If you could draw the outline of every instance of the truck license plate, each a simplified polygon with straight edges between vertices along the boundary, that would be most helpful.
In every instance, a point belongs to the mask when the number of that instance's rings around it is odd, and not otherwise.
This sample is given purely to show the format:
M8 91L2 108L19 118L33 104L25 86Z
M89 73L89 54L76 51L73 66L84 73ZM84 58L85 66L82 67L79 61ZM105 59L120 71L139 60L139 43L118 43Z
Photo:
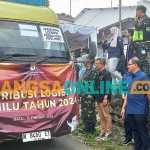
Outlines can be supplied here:
M22 138L23 142L35 141L42 140L51 139L51 134L50 130L46 130L48 131L40 131L36 132L24 133L22 134Z

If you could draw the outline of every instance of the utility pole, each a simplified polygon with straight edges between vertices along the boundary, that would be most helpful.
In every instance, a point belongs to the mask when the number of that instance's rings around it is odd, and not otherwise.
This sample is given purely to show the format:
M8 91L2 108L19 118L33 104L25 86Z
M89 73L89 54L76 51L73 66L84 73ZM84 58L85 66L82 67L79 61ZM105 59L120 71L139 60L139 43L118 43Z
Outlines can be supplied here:
M111 8L112 6L112 0L111 1Z
M71 0L70 1L70 17L71 15Z
M122 35L122 29L121 16L121 12L122 0L119 0L119 26L121 33L121 37Z

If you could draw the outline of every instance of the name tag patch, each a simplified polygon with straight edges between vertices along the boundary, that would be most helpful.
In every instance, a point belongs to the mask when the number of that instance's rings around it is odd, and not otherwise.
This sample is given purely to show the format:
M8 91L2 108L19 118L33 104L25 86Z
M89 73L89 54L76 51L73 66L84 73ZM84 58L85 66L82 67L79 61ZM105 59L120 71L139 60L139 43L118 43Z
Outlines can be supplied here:
M141 51L142 54L146 54L146 51L144 50Z

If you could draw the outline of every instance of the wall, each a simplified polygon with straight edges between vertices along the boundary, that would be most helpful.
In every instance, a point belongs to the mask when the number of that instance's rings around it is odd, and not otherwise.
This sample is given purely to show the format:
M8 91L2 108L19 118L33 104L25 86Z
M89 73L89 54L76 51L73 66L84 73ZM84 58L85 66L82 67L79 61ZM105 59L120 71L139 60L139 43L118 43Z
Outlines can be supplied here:
M101 29L111 25L119 21L119 12L118 8L111 8L103 9L98 8L94 9L84 9L84 10L81 15L77 18L76 17L74 23L76 24L90 26L98 27ZM124 19L128 18L133 18L135 17L136 7L138 6L129 6L131 7L126 7L122 8L122 20L125 20L122 24L122 28L124 32L127 29L135 28L133 26L133 21L130 22L128 19L127 20ZM145 5L147 8L147 13L150 17L150 0L142 0L138 2L137 5ZM105 29L105 35L107 40L109 40L109 27ZM99 32L98 39L98 43L102 42L101 41L101 38L102 30ZM101 45L98 45L99 55L99 57L102 53ZM125 37L124 39L124 44L128 43L127 42L127 40ZM82 46L77 46L76 49L79 47L82 48L80 47Z

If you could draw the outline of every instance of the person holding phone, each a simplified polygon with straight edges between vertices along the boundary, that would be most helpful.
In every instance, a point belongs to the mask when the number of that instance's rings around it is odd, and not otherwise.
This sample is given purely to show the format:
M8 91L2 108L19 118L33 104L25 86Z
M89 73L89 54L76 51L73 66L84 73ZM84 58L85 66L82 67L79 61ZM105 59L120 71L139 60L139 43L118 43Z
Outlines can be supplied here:
M124 56L123 40L121 37L120 31L118 27L112 27L111 29L110 27L110 32L111 38L109 42L105 41L105 36L103 31L102 36L102 46L104 50L108 49L108 69L112 76L112 85L114 85L114 81L116 80L116 77L119 81L122 80L122 76L117 70L117 66L120 59L123 54Z
M135 28L133 37L133 41L135 45L134 46L134 56L138 57L140 61L141 65L141 70L147 74L149 77L150 75L150 61L149 63L150 55L150 19L146 14L147 8L145 6L141 5L138 5L136 9L136 15L135 19L133 23L133 25Z

